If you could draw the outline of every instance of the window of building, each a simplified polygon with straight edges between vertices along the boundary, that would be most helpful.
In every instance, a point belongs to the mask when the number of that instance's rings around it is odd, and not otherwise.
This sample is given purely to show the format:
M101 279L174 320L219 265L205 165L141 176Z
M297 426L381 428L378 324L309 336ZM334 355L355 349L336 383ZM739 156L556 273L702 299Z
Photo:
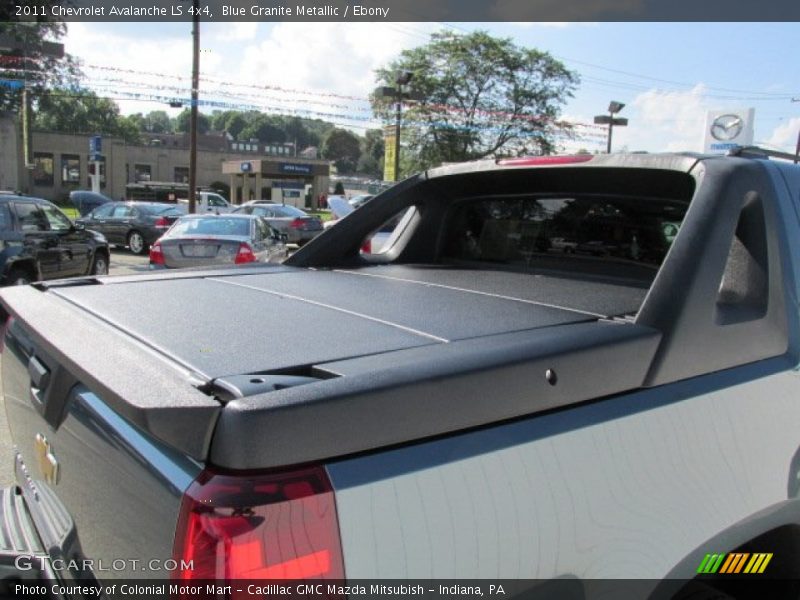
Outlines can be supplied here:
M63 184L72 184L76 185L80 183L80 159L79 155L75 155L61 154L61 180Z
M141 164L135 164L134 171L134 178L135 182L147 182L151 181L151 165Z
M47 153L34 153L33 158L33 179L34 185L41 186L54 186L54 161L53 154Z
M174 176L173 180L177 183L189 183L189 167L174 167Z

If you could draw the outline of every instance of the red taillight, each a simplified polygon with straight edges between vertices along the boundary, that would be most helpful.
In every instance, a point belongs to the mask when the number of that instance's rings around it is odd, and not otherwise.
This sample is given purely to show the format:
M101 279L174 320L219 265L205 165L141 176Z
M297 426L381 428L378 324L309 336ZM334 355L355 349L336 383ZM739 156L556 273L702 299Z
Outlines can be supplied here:
M295 218L289 225L289 227L295 229L299 229L304 227L306 223L305 219L299 218Z
M263 474L224 474L205 470L185 493L181 506L174 548L174 556L180 570L173 573L173 577L182 581L206 580L301 579L345 579L334 493L323 467L309 467L295 471Z
M161 265L165 265L165 260L160 242L156 241L151 247L149 253L149 260L150 264Z
M257 261L256 257L252 249L248 244L244 243L240 243L240 245L234 261L236 265L237 264L242 264Z
M361 253L371 254L372 253L371 242L371 238L367 238L362 244L360 249Z
M160 217L155 220L154 226L157 228L164 229L165 229L169 228L171 224L169 220L164 217Z
M556 165L589 162L594 157L591 155L570 155L568 156L551 156L525 157L509 159L499 159L496 164L503 166L526 166L549 165Z

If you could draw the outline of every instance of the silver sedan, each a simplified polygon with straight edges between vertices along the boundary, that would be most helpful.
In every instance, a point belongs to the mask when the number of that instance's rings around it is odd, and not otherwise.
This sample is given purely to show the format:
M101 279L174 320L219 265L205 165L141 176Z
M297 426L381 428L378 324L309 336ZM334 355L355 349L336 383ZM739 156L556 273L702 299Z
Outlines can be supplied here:
M285 236L275 230L262 218L254 215L232 214L218 215L194 214L181 217L150 249L150 269L224 265L258 262L281 262L287 255Z

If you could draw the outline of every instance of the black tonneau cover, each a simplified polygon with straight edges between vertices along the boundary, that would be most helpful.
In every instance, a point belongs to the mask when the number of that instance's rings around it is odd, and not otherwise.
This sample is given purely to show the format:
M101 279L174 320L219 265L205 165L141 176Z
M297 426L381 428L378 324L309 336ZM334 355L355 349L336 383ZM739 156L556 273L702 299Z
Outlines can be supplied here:
M585 310L586 301L569 288L560 299L553 294L553 284L541 286L546 300L536 301L537 280L529 277L523 282L510 273L494 275L503 293L491 293L473 272L455 273L441 285L425 284L424 268L419 282L411 279L412 268L395 271L378 267L356 271L268 271L260 274L203 277L176 280L142 281L131 284L89 285L55 288L49 291L125 332L207 380L243 373L286 371L297 367L416 347L597 319L606 315ZM584 284L583 293L609 296L608 307L622 313L635 308L636 300L644 292L600 284Z
M232 399L221 392L228 384L260 374L308 375L311 382L290 404L313 404L317 411L326 397L355 385L361 399L352 406L363 412L363 395L376 381L372 379L382 368L371 361L366 372L359 361L372 357L387 357L384 366L388 369L408 360L436 363L440 369L456 368L446 357L457 356L456 345L473 339L473 360L480 361L482 340L505 339L511 333L535 341L534 332L580 323L594 323L602 317L635 311L645 290L596 282L567 282L506 272L477 272L446 267L378 266L355 270L318 271L283 267L151 275L135 278L71 280L3 291L5 303L30 333L43 353L66 368L122 415L164 441L201 460L206 457L223 403ZM489 343L501 364L514 358L498 345ZM275 464L288 458L277 452L268 459L258 453L258 460ZM259 402L270 396L255 387L246 392ZM441 348L433 354L402 354L424 348ZM308 452L333 452L327 445ZM355 418L347 409L338 418ZM342 389L335 379L349 379ZM263 405L270 413L276 409L267 402ZM245 466L238 459L228 466ZM239 405L230 401L232 415ZM281 392L272 393L280 401Z

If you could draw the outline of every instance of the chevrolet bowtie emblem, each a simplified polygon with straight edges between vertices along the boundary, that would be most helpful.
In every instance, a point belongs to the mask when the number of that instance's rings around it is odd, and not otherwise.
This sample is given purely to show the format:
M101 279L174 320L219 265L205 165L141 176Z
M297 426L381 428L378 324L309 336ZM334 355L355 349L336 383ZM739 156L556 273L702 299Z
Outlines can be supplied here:
M59 466L57 460L52 452L50 445L46 438L38 432L35 437L35 452L38 465L41 473L45 482L52 485L57 484L59 479Z

